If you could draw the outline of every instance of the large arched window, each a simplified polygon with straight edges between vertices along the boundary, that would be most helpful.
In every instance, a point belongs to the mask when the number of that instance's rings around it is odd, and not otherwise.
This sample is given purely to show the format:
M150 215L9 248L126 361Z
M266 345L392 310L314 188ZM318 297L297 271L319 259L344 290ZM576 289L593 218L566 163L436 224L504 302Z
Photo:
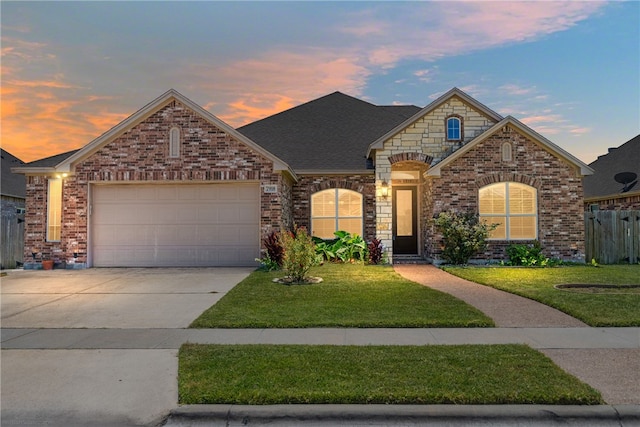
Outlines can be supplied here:
M311 234L319 238L328 239L334 238L334 232L339 230L346 231L352 234L362 235L363 223L363 198L361 194L354 191L343 189L329 189L314 193L311 197Z
M481 219L490 224L495 223L501 224L491 233L489 238L495 240L533 240L537 238L537 190L529 185L512 182L501 182L480 188L479 193L479 212Z

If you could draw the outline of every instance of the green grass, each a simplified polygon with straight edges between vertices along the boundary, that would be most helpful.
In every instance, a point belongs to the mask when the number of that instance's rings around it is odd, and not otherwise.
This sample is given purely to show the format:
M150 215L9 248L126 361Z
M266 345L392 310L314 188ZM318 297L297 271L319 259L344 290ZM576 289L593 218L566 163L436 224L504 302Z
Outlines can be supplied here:
M322 346L270 345L206 345L184 344L179 352L179 403L184 404L374 404L603 404L598 392L560 369L546 356L523 345L411 346Z
M493 321L478 310L451 296L404 279L389 266L372 266L329 263L312 269L310 275L323 277L323 283L308 285L285 285L271 282L273 278L282 277L282 271L270 272L256 271L235 287L191 324L195 328L296 328L319 327L493 327Z
M446 271L462 278L526 297L556 308L581 320L591 326L640 326L640 295L636 292L594 293L575 292L553 288L559 284L640 284L640 265L606 265L601 267L581 266L550 268L477 267L445 267Z

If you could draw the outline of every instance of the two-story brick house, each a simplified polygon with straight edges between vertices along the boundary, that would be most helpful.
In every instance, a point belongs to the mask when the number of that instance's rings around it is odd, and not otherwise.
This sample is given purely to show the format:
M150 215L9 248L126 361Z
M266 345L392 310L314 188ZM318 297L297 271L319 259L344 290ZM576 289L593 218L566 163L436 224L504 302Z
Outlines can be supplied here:
M34 252L70 267L105 266L210 266L255 265L264 234L296 225L306 226L314 236L329 237L340 229L382 240L391 262L395 256L412 255L439 261L440 241L430 219L448 209L477 212L491 222L500 222L482 259L503 259L506 245L539 239L549 257L583 260L584 243L582 178L593 171L585 164L511 116L503 117L455 87L424 108L412 106L377 106L337 92L242 127L236 130L172 89L79 150L28 164L19 170L27 176L26 255Z

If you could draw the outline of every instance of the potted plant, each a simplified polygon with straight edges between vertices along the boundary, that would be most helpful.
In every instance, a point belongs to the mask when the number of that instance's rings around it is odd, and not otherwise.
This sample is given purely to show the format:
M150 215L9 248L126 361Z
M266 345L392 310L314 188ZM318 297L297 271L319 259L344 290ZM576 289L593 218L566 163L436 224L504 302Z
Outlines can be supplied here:
M52 270L54 266L54 260L50 259L43 259L42 262L42 266L43 270Z

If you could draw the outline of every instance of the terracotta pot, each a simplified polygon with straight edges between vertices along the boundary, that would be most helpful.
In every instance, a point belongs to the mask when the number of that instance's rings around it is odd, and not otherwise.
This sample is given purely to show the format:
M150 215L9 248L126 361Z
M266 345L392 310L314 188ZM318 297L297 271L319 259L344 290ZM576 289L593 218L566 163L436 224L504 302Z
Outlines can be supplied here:
M52 270L54 266L54 261L52 260L43 260L42 262L42 266L44 270Z

